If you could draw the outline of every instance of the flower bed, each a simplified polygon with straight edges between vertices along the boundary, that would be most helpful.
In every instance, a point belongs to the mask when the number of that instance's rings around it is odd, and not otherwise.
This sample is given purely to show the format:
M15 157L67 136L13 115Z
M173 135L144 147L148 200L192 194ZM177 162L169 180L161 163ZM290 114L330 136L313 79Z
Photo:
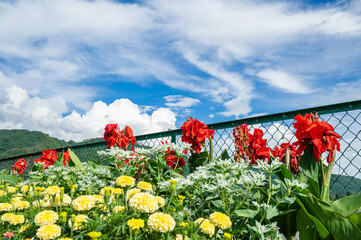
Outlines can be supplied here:
M196 239L291 239L298 230L301 239L361 239L361 195L356 195L333 201L329 198L329 182L339 143L339 135L334 132L332 126L318 119L317 115L309 114L295 117L297 143L284 143L273 149L268 148L261 129L256 129L251 134L246 124L234 128L236 154L231 158L225 152L217 158L213 156L213 131L203 123L191 118L183 124L182 147L166 142L152 148L132 148L136 140L130 127L126 126L121 132L117 124L106 125L104 138L107 142L108 149L98 152L107 164L89 162L83 164L71 150L59 154L52 150L45 150L42 157L36 161L26 180L21 177L27 165L25 159L20 159L13 167L13 174L18 174L18 179L13 175L2 178L8 180L0 185L0 231L5 239ZM320 161L323 152L328 152L327 165ZM183 175L187 166L191 174Z

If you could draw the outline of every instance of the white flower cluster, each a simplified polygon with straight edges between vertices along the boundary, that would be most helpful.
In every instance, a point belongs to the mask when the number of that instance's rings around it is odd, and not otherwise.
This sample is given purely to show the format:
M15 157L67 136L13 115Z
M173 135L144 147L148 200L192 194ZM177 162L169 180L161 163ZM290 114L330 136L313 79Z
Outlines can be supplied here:
M20 185L27 185L35 183L39 186L43 186L45 187L49 186L58 185L63 182L68 182L72 181L73 184L78 186L79 191L85 191L87 187L91 187L94 189L100 189L106 186L114 185L113 176L111 172L106 168L102 166L95 168L88 166L87 163L83 163L83 168L79 170L76 166L70 167L63 167L49 166L48 169L29 173L30 180L25 181Z

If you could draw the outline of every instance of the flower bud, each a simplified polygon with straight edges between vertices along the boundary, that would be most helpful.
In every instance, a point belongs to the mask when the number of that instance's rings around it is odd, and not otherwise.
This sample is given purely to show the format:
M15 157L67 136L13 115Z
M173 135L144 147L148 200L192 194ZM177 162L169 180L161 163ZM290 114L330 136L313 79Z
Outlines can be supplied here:
M73 213L71 217L72 227L74 227L76 220L76 215L74 214Z
M91 188L89 187L87 187L86 193L87 195L91 195Z
M67 212L61 212L60 217L60 222L62 223L66 223L67 219Z
M168 181L170 182L170 185L169 191L171 192L174 192L176 190L176 186L177 180L173 179Z

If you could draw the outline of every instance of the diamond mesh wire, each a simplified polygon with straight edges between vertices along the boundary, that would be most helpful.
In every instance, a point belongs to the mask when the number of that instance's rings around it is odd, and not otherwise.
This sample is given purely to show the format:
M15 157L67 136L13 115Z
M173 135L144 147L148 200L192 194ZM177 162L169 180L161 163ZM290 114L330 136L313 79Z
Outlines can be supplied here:
M255 128L261 128L264 132L264 139L267 139L268 147L272 148L286 142L293 142L296 140L294 134L295 131L292 125L294 117L298 114L303 114L318 111L320 118L331 124L342 138L340 141L341 145L341 151L337 153L336 160L331 181L331 194L336 198L347 195L361 193L361 101L354 101L356 102L344 103L321 107L306 109L284 113L269 115L239 120L208 125L210 129L215 129L215 132L213 141L215 157L219 156L225 149L232 158L235 151L234 143L234 139L232 134L233 128L244 123L247 123L252 133ZM182 131L179 129L160 133L137 136L137 140L136 147L153 147L167 141L181 144L181 137ZM107 148L104 141L96 143L71 147L77 156L83 161L91 160L96 161L100 160L97 151ZM29 164L42 155L41 153L34 153L0 160L0 169L10 169L16 160L21 157L26 159ZM65 149L57 149L58 153Z

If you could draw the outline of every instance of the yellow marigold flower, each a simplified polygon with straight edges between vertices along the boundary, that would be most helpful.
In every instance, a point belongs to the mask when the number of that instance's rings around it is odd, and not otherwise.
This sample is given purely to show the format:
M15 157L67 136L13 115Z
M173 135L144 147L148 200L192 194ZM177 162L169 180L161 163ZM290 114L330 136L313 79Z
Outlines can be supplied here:
M186 197L182 195L178 195L178 199L181 201L183 201Z
M0 197L6 195L6 192L2 190L0 190Z
M225 240L226 239L232 239L232 235L231 234L226 232L227 233L224 233Z
M76 215L75 218L75 222L73 230L81 230L85 228L86 226L86 224L85 224L87 221L88 216L87 216L83 214L79 214L81 215ZM71 218L70 220L69 218L68 225L71 229L72 226L72 223Z
M25 221L25 217L22 215L14 215L16 214L12 215L8 221L11 225L15 225L24 223Z
M184 227L190 224L187 224L189 223L183 222L181 224L180 222L180 227Z
M24 193L29 192L30 188L29 185L25 185L21 187L21 192Z
M134 186L135 182L134 178L127 176L124 175L119 177L116 180L117 187L118 186L120 186L124 188L125 187L130 187Z
M30 205L31 204L27 201L17 201L13 203L13 206L14 210L20 210L29 209Z
M176 224L176 223L173 217L169 214L161 213L162 212L158 212L151 214L149 217L147 224L149 228L157 231L165 233L165 232L169 232L173 230Z
M157 199L152 195L148 193L142 192L140 193L136 193L129 201L129 206L133 209L138 210L143 213L151 213L155 212L159 208Z
M69 195L65 194L63 194L63 201L61 204L60 199L61 201L61 196L60 194L56 194L55 201L56 206L69 206L71 203L71 197Z
M183 240L183 235L181 234L176 234L176 236L175 240Z
M145 223L144 224L144 220L140 219L136 219L132 218L133 219L128 220L127 224L128 224L130 230L133 231L144 227Z
M104 203L104 198L100 195L92 195L94 198L96 203Z
M9 203L0 203L0 211L12 211L13 207L13 205Z
M8 193L15 193L16 192L16 188L11 186L8 186L6 190Z
M194 222L197 224L201 224L204 220L204 218L199 218Z
M74 200L73 199L72 206L73 206L75 210L80 211L84 211L89 210L95 207L95 203L96 201L94 197L90 195L82 195L84 196L80 196Z
M97 232L93 231L94 232L89 232L87 235L92 239L96 239L102 236L102 233L101 232Z
M42 226L46 225L55 224L58 219L59 218L57 213L53 211L49 210L45 210L41 212L40 212L35 216L34 221L37 226Z
M137 193L140 193L141 191L140 189L134 188L135 189L131 189L126 192L126 199L127 201L133 196Z
M209 218L210 222L213 224L217 227L221 228L222 230L229 229L227 228L231 227L232 223L230 219L227 215L224 214L219 212L214 212L216 213L212 213Z
M125 210L125 207L123 206L117 206L113 208L113 212L117 213L121 212Z
M139 189L149 191L153 191L153 188L151 183L143 181L139 181L141 182L138 182L137 187Z
M37 230L36 236L41 240L47 240L54 239L60 236L61 234L61 228L58 226L54 224L50 224L52 225L45 225L41 227Z
M113 188L113 190L112 194L116 195L120 196L119 195L123 194L123 189L119 188Z
M162 197L158 196L154 197L157 199L158 205L159 207L163 207L165 204L165 199Z
M103 196L105 195L105 191L108 190L109 190L109 191L112 195L113 189L112 187L104 187L102 190L101 188L100 195Z
M10 201L12 204L16 202L22 201L22 197L12 197L10 200Z
M15 214L13 213L4 213L6 214L2 215L1 220L4 222L6 222L10 220L10 218Z
M60 194L60 187L56 186L51 186L47 188L46 187L44 194L47 195L53 195Z
M200 226L201 230L201 232L207 234L211 237L214 235L215 230L215 226L211 223L210 222L208 219L204 219L206 220L203 220Z

